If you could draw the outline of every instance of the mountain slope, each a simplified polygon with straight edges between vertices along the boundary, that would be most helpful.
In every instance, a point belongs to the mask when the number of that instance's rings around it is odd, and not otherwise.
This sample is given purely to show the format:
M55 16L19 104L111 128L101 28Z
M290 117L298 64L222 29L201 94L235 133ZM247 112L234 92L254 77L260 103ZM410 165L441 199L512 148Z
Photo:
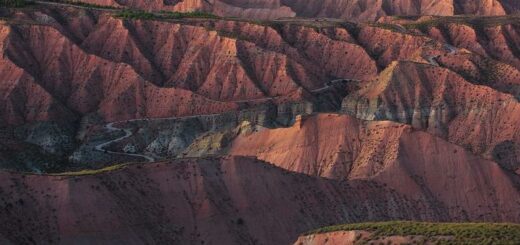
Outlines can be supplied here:
M51 27L34 25L30 26L17 25L5 27L8 33L3 55L20 69L36 78L38 85L51 94L52 99L61 102L73 111L80 115L97 112L109 121L145 117L163 117L213 113L236 109L238 105L210 100L186 90L171 88L161 88L141 78L130 66L123 63L115 63L87 53L73 43L59 32ZM173 103L179 105L175 107L166 106ZM67 113L59 113L66 119Z
M359 118L371 120L390 120L409 124L418 129L422 129L444 138L453 143L464 146L478 154L501 162L504 167L516 170L518 166L518 162L520 139L518 122L520 114L520 104L517 99L508 94L501 93L486 86L471 84L457 74L447 69L425 64L410 62L396 62L381 74L379 78L368 84L360 90L346 97L343 104L344 111ZM510 150L505 152L501 147L506 147ZM503 155L497 157L498 152Z
M452 219L488 220L518 222L520 215L517 211L520 197L517 187L518 177L502 169L494 162L480 158L461 147L424 132L413 130L411 126L385 121L362 121L346 115L321 114L302 118L289 128L274 129L239 135L232 143L230 155L254 156L288 170L309 175L338 179L353 179L376 180L413 199L420 200L440 209Z
M42 241L50 243L122 243L243 244L247 243L274 244L288 244L302 232L328 224L369 220L406 219L439 219L432 212L421 204L414 203L387 188L372 182L354 181L349 183L320 179L284 171L252 158L226 157L210 159L192 159L176 160L171 162L129 166L119 170L92 172L87 171L60 176L42 176L0 172L0 206L4 211L0 213L0 240L15 243L26 243L34 241Z

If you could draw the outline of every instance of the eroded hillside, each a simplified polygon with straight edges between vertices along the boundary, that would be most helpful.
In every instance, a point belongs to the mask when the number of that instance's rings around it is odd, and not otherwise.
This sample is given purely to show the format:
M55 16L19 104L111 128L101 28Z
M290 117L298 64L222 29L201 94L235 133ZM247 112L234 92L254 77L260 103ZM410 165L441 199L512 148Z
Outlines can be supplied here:
M113 243L248 244L290 244L304 231L341 223L394 220L520 222L520 50L520 18L513 14L519 7L511 1L360 1L222 1L106 1L91 1L99 5L147 9L153 12L133 11L82 4L39 3L16 9L0 9L0 78L0 179L0 241L8 243L57 242Z

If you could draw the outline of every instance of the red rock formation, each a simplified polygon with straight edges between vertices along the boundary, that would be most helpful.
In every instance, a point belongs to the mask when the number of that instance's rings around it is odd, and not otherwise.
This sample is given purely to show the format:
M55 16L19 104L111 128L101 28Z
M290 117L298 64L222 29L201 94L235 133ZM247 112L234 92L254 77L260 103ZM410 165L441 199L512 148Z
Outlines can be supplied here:
M458 53L456 54L440 55L436 60L440 65L449 69L464 77L467 80L475 84L484 85L492 88L501 92L513 95L515 98L520 99L520 71L511 65L470 53Z
M279 96L291 94L298 88L309 89L319 88L332 78L372 79L376 74L377 70L373 61L360 46L356 45L346 30L337 28L329 28L331 37L319 33L313 28L283 26L280 32L269 26L257 25L246 22L226 21L210 21L191 24L176 24L154 21L125 21L113 18L102 18L98 27L88 37L81 41L81 48L107 59L130 64L139 74L155 83L184 88L213 99L227 101L253 99L269 96ZM360 62L343 62L357 57Z
M377 74L377 68L374 61L345 29L331 26L322 30L296 25L262 25L241 21L197 21L179 24L161 21L124 20L115 18L107 14L87 14L88 11L65 8L66 16L58 16L55 11L48 10L20 12L16 18L38 22L52 29L52 37L44 37L50 40L61 39L79 52L119 65L127 64L144 79L162 87L172 87L185 89L212 100L236 102L251 101L273 98L283 97L285 101L302 101L313 90L325 87L328 81L338 78L365 80L374 78ZM77 15L93 16L96 25L83 28L83 32L78 33L77 28L82 28L74 20ZM14 51L13 58L26 70L35 72L34 68L22 66L24 62L41 62L41 60L31 61L31 55L22 57ZM17 46L16 49L35 49L35 46L27 47ZM43 72L55 74L47 66ZM344 62L353 58L360 62ZM62 80L66 77L53 78L53 80Z
M429 34L435 39L446 42L450 42L457 47L466 49L474 53L492 58L514 66L520 69L520 60L517 48L520 43L520 30L516 25L508 24L508 19L497 19L494 25L492 21L490 24L481 23L481 27L477 25L473 26L466 24L458 24L452 23L440 25L429 30ZM505 22L501 26L500 22Z
M354 222L362 220L410 219L442 219L420 203L413 203L391 190L375 183L359 181L345 182L321 179L288 172L251 158L226 157L215 159L193 159L177 160L172 162L130 166L123 169L93 175L75 176L42 176L0 172L0 236L0 241L19 244L34 241L43 241L51 243L148 243L245 244L254 242L264 244L288 244L304 231L333 223Z
M99 125L89 128L92 115L100 115L104 121L211 114L233 111L265 103L302 102L294 106L279 107L274 114L307 109L311 103L336 103L349 92L343 103L343 111L351 115L322 114L301 118L290 128L267 129L238 136L230 147L231 157L212 159L188 159L138 166L86 176L37 176L0 171L0 243L30 243L40 241L51 243L169 243L279 244L291 242L301 232L324 225L357 221L399 219L520 222L520 194L518 188L520 168L520 61L519 57L520 33L513 17L479 18L451 17L393 18L388 15L453 15L457 13L496 15L513 12L516 5L507 0L468 1L464 0L357 0L259 0L255 1L221 0L150 1L134 0L91 0L97 4L134 7L150 10L192 11L201 10L223 15L273 19L288 16L321 17L381 21L373 24L357 24L336 20L294 19L258 22L228 19L124 20L104 11L47 6L1 12L8 20L0 25L0 125L17 125L40 121L76 122L83 116L81 139L88 139L92 132L106 131ZM119 144L139 140L132 130ZM339 81L341 86L332 92L330 80ZM207 147L195 153L201 155L212 146L209 138ZM263 115L252 117L263 121ZM258 157L262 162L244 156Z
M509 142L513 144L509 156L513 157L512 161L517 166L518 159L514 160L519 153L517 147L520 143L519 125L517 122L520 118L520 102L510 95L498 92L489 87L471 84L455 73L448 70L430 65L411 62L399 62L392 65L383 72L378 79L357 92L347 96L344 101L344 108L346 112L364 119L391 120L411 124L414 128L422 129L445 138L450 142L465 146L477 154L481 154L489 158L493 158L493 151L502 144Z
M58 101L36 82L32 76L19 67L13 64L7 57L3 56L0 60L0 77L2 77L2 81L0 84L0 113L1 117L0 124L1 126L27 123L37 121L73 121L77 117L72 113L63 105ZM0 26L0 46L4 46L8 44L7 38L12 28L4 26Z
M300 118L292 127L262 131L237 137L229 153L235 155L254 156L283 168L296 172L336 179L369 179L379 181L416 200L426 200L431 206L447 208L449 217L456 219L485 220L497 220L517 222L520 218L520 213L516 211L520 194L515 186L517 179L502 169L494 162L482 159L461 147L424 132L414 130L409 126L388 121L376 122L361 121L346 115L323 114L306 118Z
M128 64L112 62L86 53L55 29L44 26L28 26L16 25L9 28L8 42L3 51L4 56L33 76L37 78L41 87L59 101L63 103L74 111L84 114L98 112L108 121L147 117L166 117L199 114L208 114L237 109L237 104L210 100L186 90L173 88L160 88L141 78ZM58 113L65 117L67 113ZM43 102L41 106L46 106Z
M426 37L407 34L375 26L363 26L358 35L359 43L376 59L379 66L384 67L388 66L393 60L412 60L425 47L430 39Z

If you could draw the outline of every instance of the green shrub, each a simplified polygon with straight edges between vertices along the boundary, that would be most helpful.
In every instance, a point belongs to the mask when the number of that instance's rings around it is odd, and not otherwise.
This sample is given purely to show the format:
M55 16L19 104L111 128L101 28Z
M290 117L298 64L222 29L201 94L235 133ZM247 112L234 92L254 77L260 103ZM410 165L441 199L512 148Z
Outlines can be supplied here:
M27 5L28 3L27 1L23 0L0 0L0 7L23 7Z
M167 11L153 12L148 12L140 10L123 10L115 15L115 17L127 19L146 19L144 20L153 19L176 19L191 18L195 18L216 19L220 17L209 13L201 12L171 12Z
M130 19L154 19L155 17L156 16L152 13L143 11L127 10L124 10L114 15L119 18Z

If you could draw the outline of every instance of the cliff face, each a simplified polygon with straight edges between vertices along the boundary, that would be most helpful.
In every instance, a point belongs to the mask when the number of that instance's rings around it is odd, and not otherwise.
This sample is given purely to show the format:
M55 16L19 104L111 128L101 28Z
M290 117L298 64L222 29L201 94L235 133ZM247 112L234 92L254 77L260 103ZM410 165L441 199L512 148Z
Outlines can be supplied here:
M234 157L211 159L190 159L161 163L129 166L123 169L90 175L39 176L0 172L1 214L0 240L15 243L38 241L53 243L125 243L138 244L143 243L222 244L240 244L256 242L263 244L289 244L299 233L328 224L366 220L439 218L423 205L414 203L408 199L378 184L360 181L344 182L326 180L288 172L251 158Z

